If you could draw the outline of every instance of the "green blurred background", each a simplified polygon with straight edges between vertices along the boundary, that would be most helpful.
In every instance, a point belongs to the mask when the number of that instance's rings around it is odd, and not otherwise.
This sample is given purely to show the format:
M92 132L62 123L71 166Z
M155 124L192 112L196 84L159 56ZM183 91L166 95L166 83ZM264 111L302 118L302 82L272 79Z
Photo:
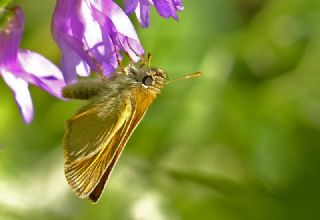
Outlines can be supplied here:
M64 121L71 117L83 103L57 100L41 90L30 86L35 108L35 119L31 125L24 125L9 89L0 79L0 220L31 219L65 220L108 219L152 220L213 219L219 220L320 219L320 33L320 0L212 0L192 1L184 0L185 10L179 14L179 22L163 19L152 9L151 27L143 30L132 17L145 50L153 53L152 64L167 70L172 79L195 71L202 71L202 77L168 85L152 106L128 143L98 204L94 205L88 201L79 199L72 193L64 178L62 140L64 132ZM61 56L50 34L49 24L55 1L46 0L12 1L22 6L26 15L26 28L22 46L41 53L58 64Z

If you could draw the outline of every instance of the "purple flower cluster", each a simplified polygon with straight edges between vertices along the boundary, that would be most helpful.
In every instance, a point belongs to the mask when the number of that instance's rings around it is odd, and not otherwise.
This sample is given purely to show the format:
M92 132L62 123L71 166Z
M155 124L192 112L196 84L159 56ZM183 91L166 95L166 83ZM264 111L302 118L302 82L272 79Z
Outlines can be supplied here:
M132 24L127 16L120 7L110 0L57 0L56 6L52 21L52 33L62 52L62 56L61 67L67 83L76 80L76 74L83 76L88 76L91 71L102 71L105 76L109 76L117 67L117 57L122 56L118 53L123 50L127 51L132 58L136 61L139 59L135 53L142 55L144 51L139 41L138 37Z
M181 0L124 0L125 2L125 10L127 14L131 14L131 13L135 12L138 19L140 23L143 27L148 27L150 22L150 4L154 5L154 6L161 17L168 18L172 17L177 20L178 20L177 11L181 11L183 10L183 6Z
M24 29L24 16L22 10L18 7L7 9L0 8L0 17L1 11L5 11L5 23L1 22L0 31L0 75L12 90L21 113L26 123L32 122L33 114L33 109L31 97L28 88L30 83L43 89L56 97L61 98L60 92L63 86L76 80L78 76L89 76L91 72L98 72L106 77L114 72L122 58L121 52L127 53L134 62L138 61L144 53L136 32L128 16L135 12L142 27L148 27L150 22L150 4L155 7L160 16L167 18L172 17L178 21L177 12L183 10L183 6L181 0L124 0L125 6L124 12L113 0L56 0L56 6L52 18L52 35L62 52L61 69L39 54L26 50L19 49Z
M6 9L11 16L7 16L5 27L0 27L0 75L12 90L20 111L26 123L30 123L33 117L33 107L31 97L28 88L29 83L40 87L56 97L61 97L61 88L65 85L62 74L58 67L57 67L48 60L39 54L28 50L19 49L20 43L22 38L24 27L24 16L23 11L18 7L11 9Z

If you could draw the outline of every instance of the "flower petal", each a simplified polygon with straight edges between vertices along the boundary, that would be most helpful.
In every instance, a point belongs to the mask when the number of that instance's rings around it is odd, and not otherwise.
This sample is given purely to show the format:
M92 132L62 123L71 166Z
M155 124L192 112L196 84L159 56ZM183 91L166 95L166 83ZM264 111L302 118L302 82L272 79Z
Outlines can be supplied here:
M138 5L138 0L127 0L123 1L125 2L125 12L126 14L130 14L134 12Z
M173 15L172 14L171 5L173 6L171 0L153 0L154 5L157 10L157 11L161 17L168 18Z
M25 78L25 80L45 90L51 94L57 97L61 98L61 90L65 85L62 74L59 68L58 68L52 63L41 55L37 53L26 50L19 50L18 57L18 61L20 65L24 72L25 73L20 73L20 77Z
M102 0L102 11L107 17L111 19L112 23L114 26L116 31L119 35L117 36L122 36L126 38L127 44L122 45L127 52L128 52L130 56L134 61L138 61L140 58L136 56L136 53L140 55L144 54L144 51L141 45L135 29L127 15L124 12L118 5L109 0ZM132 48L130 48L128 44L129 43L131 47ZM121 46L120 49L124 49ZM130 49L134 49L134 52Z
M139 16L138 20L139 20L143 28L144 26L145 28L149 26L150 22L150 12L149 1L147 0L140 0L139 7L140 5L139 10Z
M99 0L102 1L102 8L97 7L99 5L95 5L97 9L104 13L108 18L110 18L115 27L117 31L118 32L133 39L138 41L139 40L137 34L133 25L128 17L120 7L112 1L110 0Z
M93 48L92 47L93 54L96 60L100 65L104 74L108 77L117 67L117 61L115 52L114 43L111 37L112 33L116 32L115 28L111 20L100 11L92 5L92 13L95 18L98 22L102 31L102 40L100 45L100 53L96 52L99 48L99 47Z
M102 38L98 38L101 33L96 33L97 28L99 28L98 23L90 19L90 11L86 2L78 0L57 0L56 6L52 20L52 34L58 45L62 51L62 58L61 62L62 70L66 83L70 83L76 79L76 74L83 76L87 76L90 74L90 70L97 71L98 69L90 57L83 48L89 48L96 43L96 41Z
M176 10L181 11L185 8L184 7L181 0L172 0L173 3Z
M28 88L28 83L21 78L16 76L9 72L3 71L2 70L2 75L4 79L7 84L12 90L17 104L19 108L21 114L23 118L26 123L30 123L32 121L33 117L33 107L31 97Z
M52 32L55 39L63 53L62 58L62 69L66 82L69 83L77 78L75 72L79 75L89 75L90 71L100 71L107 76L114 71L118 64L117 57L121 58L120 54L116 55L116 51L126 50L136 62L140 58L134 53L143 54L143 49L140 44L138 37L130 20L120 7L111 0L57 0L57 4L55 10L52 23ZM120 41L125 43L121 46ZM135 50L131 50L130 45ZM70 6L74 4L73 8Z
M65 80L68 84L72 82L77 79L77 74L81 76L90 76L90 67L92 67L93 71L98 71L95 65L91 59L88 55L84 50L82 44L79 40L72 36L61 33L59 40L56 40L62 52L61 67L63 75Z
M182 1L180 0L125 0L125 6L126 10L125 10L127 14L131 14L134 9L138 20L142 27L148 27L150 22L150 4L154 6L156 9L159 15L165 18L173 17L176 20L178 20L177 11L182 11L184 7L183 8Z

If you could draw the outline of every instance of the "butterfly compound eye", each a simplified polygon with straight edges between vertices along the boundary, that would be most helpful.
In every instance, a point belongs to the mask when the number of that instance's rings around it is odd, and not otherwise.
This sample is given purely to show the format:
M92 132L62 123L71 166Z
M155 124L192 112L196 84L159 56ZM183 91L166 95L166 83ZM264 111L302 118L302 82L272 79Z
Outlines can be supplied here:
M146 75L142 78L142 82L146 87L147 85L147 87L152 85L153 81L153 80L152 76L148 75Z

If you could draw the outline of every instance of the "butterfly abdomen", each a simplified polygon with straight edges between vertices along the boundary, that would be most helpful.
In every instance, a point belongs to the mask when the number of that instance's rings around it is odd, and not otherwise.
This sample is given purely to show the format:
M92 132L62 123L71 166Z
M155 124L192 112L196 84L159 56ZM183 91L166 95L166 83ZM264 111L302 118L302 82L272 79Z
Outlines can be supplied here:
M66 98L77 99L90 99L90 98L98 95L105 87L105 83L104 81L90 80L84 80L80 81L77 81L79 82L67 86L63 88L62 92L62 96Z

